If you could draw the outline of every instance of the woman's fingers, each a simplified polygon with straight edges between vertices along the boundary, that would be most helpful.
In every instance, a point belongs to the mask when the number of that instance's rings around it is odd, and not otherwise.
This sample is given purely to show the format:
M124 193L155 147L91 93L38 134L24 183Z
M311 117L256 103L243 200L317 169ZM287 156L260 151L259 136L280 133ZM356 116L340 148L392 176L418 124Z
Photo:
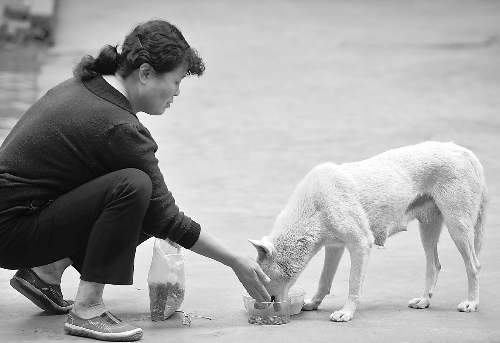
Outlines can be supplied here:
M263 285L258 278L252 280L253 284L254 294L248 293L256 300L262 302L267 302L271 300L271 298L266 289Z
M242 262L240 266L234 270L240 281L243 285L251 297L258 301L263 302L270 301L270 296L262 282L269 282L269 277L264 273L260 267L256 262L249 258L246 258L240 262Z

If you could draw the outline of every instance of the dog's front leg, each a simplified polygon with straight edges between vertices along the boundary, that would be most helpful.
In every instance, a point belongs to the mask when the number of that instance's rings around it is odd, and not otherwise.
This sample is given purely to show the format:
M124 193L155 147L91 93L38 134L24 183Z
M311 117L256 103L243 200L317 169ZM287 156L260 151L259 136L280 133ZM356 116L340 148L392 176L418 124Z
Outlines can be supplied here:
M310 299L306 300L303 306L302 310L316 310L323 300L326 295L330 293L332 283L333 279L338 267L341 258L344 251L344 246L325 246L325 255L324 264L318 286L317 290L314 296Z
M351 245L347 247L350 253L351 260L351 264L349 284L349 293L348 298L342 309L331 314L330 319L337 322L344 322L352 319L357 306L360 300L362 286L364 279L367 265L371 248L371 244L367 242L355 246Z

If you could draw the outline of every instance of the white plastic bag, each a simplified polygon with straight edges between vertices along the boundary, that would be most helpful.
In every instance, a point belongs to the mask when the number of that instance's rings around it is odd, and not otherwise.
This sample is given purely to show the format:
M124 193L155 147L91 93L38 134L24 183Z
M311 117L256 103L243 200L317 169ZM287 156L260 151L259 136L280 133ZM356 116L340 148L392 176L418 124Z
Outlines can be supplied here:
M185 289L184 255L182 247L168 240L164 240L156 238L154 244L152 260L148 278L151 317L152 321L160 321L165 320L171 316L175 311L179 309L184 299Z

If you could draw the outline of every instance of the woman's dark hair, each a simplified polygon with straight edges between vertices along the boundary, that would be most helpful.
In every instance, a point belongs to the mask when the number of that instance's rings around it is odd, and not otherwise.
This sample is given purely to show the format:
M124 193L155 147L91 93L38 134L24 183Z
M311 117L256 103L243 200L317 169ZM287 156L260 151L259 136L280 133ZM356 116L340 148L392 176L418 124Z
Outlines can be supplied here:
M124 78L128 77L134 70L139 69L143 63L147 63L159 74L175 70L184 62L188 64L187 75L201 76L205 69L204 63L196 50L190 47L180 31L176 26L164 20L154 19L136 26L134 30L126 36L119 54L116 46L106 45L100 51L96 58L89 55L84 56L76 66L73 71L74 76L84 80L90 79L99 74L106 75L114 75L116 72Z

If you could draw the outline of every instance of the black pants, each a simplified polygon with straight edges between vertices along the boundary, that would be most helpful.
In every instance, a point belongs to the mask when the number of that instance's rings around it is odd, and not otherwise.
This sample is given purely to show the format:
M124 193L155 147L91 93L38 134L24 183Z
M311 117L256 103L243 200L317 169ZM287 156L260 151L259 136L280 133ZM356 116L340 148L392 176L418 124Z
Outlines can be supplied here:
M152 187L150 178L142 171L135 169L124 169L95 179L59 197L43 208L19 215L2 224L0 230L5 237L9 237L7 241L0 235L0 267L8 269L28 268L48 264L69 257L73 262L73 266L80 272L82 280L107 284L130 285L133 281L133 272L136 247L150 236L141 231L142 222L150 202Z

